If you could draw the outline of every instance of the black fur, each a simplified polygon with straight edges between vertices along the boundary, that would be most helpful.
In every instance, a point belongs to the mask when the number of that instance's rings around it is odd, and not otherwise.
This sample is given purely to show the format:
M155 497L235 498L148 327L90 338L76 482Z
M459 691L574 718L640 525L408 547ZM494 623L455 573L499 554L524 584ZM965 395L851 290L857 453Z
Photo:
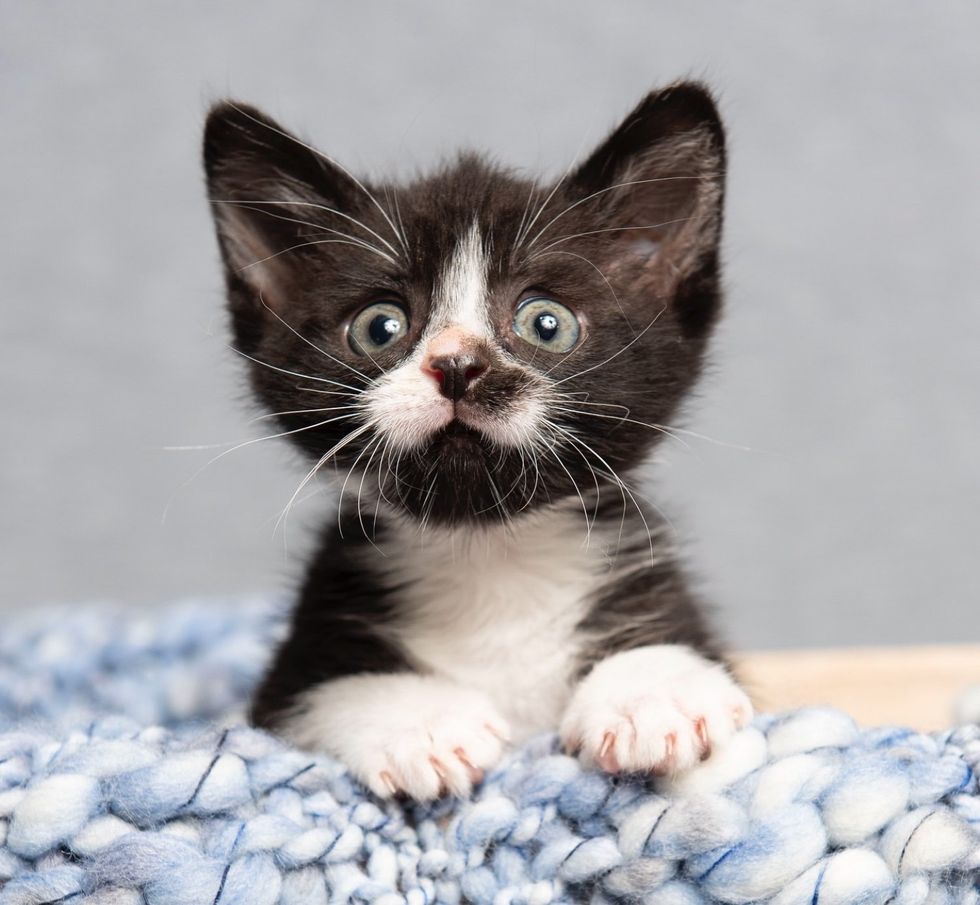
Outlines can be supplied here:
M595 663L615 653L653 644L681 644L693 648L711 660L724 661L724 650L708 622L706 605L693 594L670 541L671 529L658 513L651 513L642 503L646 525L639 524L639 516L632 512L627 520L633 540L622 544L619 553L620 564L626 566L621 577L607 582L592 603L589 614L579 628L593 639L581 660L580 674L584 675ZM622 510L611 501L600 504L599 518L611 521L622 517ZM650 534L653 538L653 550L651 554Z
M311 686L331 679L362 672L389 672L409 668L406 660L396 647L384 640L378 632L378 626L390 620L397 605L397 588L388 588L377 582L358 560L371 548L351 516L343 527L334 525L324 532L319 551L308 571L304 587L293 615L289 636L277 651L265 681L252 701L252 719L257 725L272 726L297 695Z
M588 159L556 186L538 185L474 154L464 154L430 175L400 185L367 185L304 145L252 108L225 103L212 109L205 132L204 160L222 254L235 344L251 360L250 379L259 399L313 462L342 442L353 426L347 419L316 426L324 415L295 411L329 405L330 395L311 397L309 391L341 384L359 390L352 368L374 379L411 352L428 318L439 272L475 220L488 241L488 303L497 334L495 347L479 350L489 367L467 390L473 405L499 414L539 381L554 381L570 395L550 417L588 446L569 445L562 464L530 479L525 455L493 448L474 428L454 422L431 438L427 448L401 462L396 474L379 474L377 491L387 505L412 518L448 525L514 519L519 513L572 498L603 478L596 500L601 519L622 520L621 490L607 472L626 476L647 458L662 433L645 425L670 423L701 371L705 345L720 307L719 252L725 165L724 132L712 99L703 86L687 83L650 94ZM273 724L299 692L320 681L349 673L407 668L403 654L374 629L398 610L398 589L379 586L363 565L364 533L357 519L343 535L328 531L306 579L291 631L255 701L254 717L261 725ZM676 566L662 551L644 567L605 589L582 628L601 638L586 661L635 645L681 641L716 657L720 654ZM516 303L530 293L546 293L579 314L587 340L557 361L517 337L510 328ZM352 316L381 298L397 300L412 316L406 341L369 361L352 350L345 333ZM370 431L336 452L331 461L343 475L374 436ZM644 532L643 544L620 555L650 557ZM628 516L627 537L643 530L636 514Z

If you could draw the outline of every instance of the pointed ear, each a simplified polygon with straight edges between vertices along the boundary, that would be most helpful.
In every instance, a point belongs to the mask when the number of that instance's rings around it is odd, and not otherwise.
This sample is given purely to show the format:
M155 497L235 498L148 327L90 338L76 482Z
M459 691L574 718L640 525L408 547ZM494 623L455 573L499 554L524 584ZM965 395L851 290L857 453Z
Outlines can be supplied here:
M248 106L226 101L212 107L204 131L204 165L218 240L225 267L230 302L238 331L248 327L238 320L263 313L262 304L279 310L288 302L304 257L312 253L315 241L332 237L323 230L331 209L342 210L351 194L352 178L259 111Z
M721 227L725 169L725 146L723 126L710 93L701 84L686 82L649 94L578 169L571 180L574 190L608 220L614 255L627 264L642 264L642 272L667 296L674 295L683 281L716 262Z

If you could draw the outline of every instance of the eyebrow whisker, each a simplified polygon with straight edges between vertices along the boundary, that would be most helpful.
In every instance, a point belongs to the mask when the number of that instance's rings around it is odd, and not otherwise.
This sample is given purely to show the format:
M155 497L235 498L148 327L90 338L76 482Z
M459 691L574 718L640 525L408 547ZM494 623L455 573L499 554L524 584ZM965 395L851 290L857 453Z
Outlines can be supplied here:
M254 199L220 199L210 198L212 204L226 204L239 206L254 205L264 205L273 206L286 205L310 207L338 216L349 221L363 229L383 244L395 255L399 254L398 250L382 236L358 219L337 209L315 202L281 199L260 200ZM324 225L311 222L294 220L299 224L322 229L328 229ZM289 218L263 211L256 211L266 213L279 219L289 220Z

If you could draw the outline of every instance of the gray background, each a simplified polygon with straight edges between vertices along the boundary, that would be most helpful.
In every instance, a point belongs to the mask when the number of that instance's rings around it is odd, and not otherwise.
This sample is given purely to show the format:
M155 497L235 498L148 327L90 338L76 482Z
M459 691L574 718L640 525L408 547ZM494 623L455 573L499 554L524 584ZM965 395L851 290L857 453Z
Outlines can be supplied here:
M717 85L731 133L732 161L727 241L729 308L715 347L716 366L687 422L691 429L749 450L698 440L672 449L659 471L659 492L690 544L690 557L735 641L754 646L980 640L976 562L980 532L980 307L977 303L980 190L977 175L980 6L934 3L584 3L119 3L4 3L0 31L0 283L3 305L0 321L0 607L13 610L56 601L119 598L147 607L177 595L285 588L297 575L305 530L328 502L316 496L289 525L289 553L272 526L301 473L297 462L276 442L254 444L220 460L182 486L214 452L166 452L164 446L217 443L257 436L225 338L218 266L198 163L199 130L208 101L229 93L257 103L355 168L408 171L460 143L488 149L507 162L556 173L599 136L651 86L690 73Z

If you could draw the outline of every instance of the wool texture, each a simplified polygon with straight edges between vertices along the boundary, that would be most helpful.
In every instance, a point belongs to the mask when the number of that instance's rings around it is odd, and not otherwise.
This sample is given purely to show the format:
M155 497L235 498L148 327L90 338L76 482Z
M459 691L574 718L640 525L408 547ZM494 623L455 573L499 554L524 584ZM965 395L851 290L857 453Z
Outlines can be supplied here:
M481 905L646 902L666 905L767 902L776 905L934 905L980 902L980 728L974 725L930 735L899 728L859 729L847 715L826 708L763 716L695 771L677 779L612 778L580 766L547 734L518 749L468 798L424 806L378 801L329 758L309 755L243 723L244 705L282 628L282 607L264 599L185 601L149 619L102 605L13 617L0 635L0 905L66 902L99 905L311 905L332 902L370 902L379 905L475 902Z

